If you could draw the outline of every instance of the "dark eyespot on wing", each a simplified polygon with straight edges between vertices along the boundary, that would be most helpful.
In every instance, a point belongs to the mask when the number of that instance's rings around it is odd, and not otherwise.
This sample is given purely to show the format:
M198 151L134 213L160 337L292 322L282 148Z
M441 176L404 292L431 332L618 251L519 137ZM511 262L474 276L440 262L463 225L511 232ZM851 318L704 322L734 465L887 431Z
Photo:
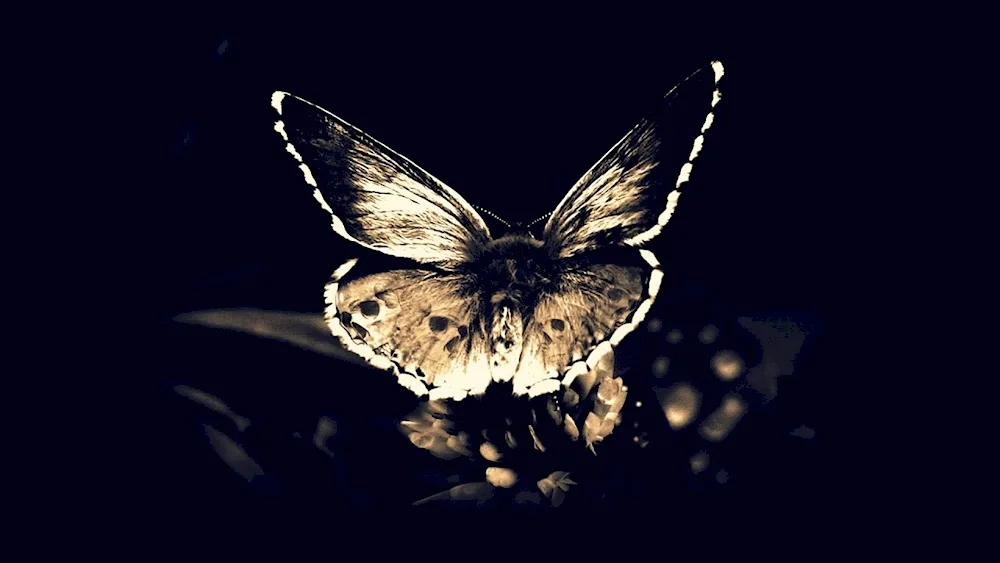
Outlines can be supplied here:
M625 293L620 289L616 288L612 288L607 292L608 297L614 302L618 301L624 297Z
M377 317L380 309L378 302L370 300L362 302L359 306L362 314L363 315L368 318L372 318Z
M463 339L467 337L469 332L467 327L465 326L460 326L458 329L461 338Z
M552 329L556 331L561 332L565 329L565 322L561 319L552 319L550 322Z
M429 318L428 324L430 328L433 332L441 332L447 329L449 323L447 318L438 316L433 316Z
M446 350L450 353L454 352L456 347L460 341L462 337L456 336L451 339L447 342L445 346Z

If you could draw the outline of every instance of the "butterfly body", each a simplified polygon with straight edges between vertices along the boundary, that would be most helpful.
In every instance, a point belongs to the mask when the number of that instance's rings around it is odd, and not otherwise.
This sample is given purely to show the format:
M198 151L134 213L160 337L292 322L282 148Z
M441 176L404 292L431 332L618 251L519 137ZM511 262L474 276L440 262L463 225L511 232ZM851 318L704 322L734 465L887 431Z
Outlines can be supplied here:
M529 319L540 295L553 290L555 281L559 278L559 263L551 260L542 242L526 234L512 233L490 242L479 259L473 262L470 268L470 275L474 276L479 287L484 287L489 298L484 304L483 316L489 320L491 378L496 382L510 381L514 375L521 355L525 324L525 319Z
M420 395L459 400L470 394L482 395L490 385L531 396L558 391L592 368L645 318L664 277L656 257L643 246L658 235L672 213L713 120L722 65L716 63L697 72L666 96L665 113L642 121L581 178L551 214L539 239L520 226L495 239L478 213L453 190L400 155L325 110L280 91L272 95L272 105L282 118L274 124L319 202L332 216L332 226L339 235L400 264L367 269L355 258L338 267L326 289L328 325L347 347L379 368L394 372L401 384Z

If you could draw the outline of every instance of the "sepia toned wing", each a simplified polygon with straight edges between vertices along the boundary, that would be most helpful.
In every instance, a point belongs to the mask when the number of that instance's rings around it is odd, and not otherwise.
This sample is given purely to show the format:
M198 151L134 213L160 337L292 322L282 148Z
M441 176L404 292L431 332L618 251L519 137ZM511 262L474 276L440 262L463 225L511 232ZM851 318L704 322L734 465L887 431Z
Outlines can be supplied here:
M362 356L375 366L392 371L403 385L421 396L431 391L431 398L463 398L467 393L481 394L490 382L487 341L483 324L480 295L465 276L417 269L401 269L368 275L349 280L339 278L328 284L326 291L326 320L332 331L352 351Z
M307 183L314 187L314 196L331 215L334 231L349 240L383 253L449 269L469 260L490 240L489 229L475 210L454 191L404 157L329 112L304 100L283 92L274 92L271 105L281 117L274 127L286 143L286 149L297 161Z
M625 266L610 264L583 265L567 270L560 284L560 290L540 296L525 329L521 358L513 380L515 393L536 395L557 390L560 383L567 386L577 377L588 372L610 348L614 347L644 319L659 289L663 274L653 263L641 265Z
M640 122L579 180L554 210L544 229L542 237L552 257L567 258L589 251L615 245L640 246L655 237L666 224L678 202L682 186L688 179L714 117L713 111L720 98L719 84L724 72L722 63L714 62L709 66L699 70L669 92L654 115Z

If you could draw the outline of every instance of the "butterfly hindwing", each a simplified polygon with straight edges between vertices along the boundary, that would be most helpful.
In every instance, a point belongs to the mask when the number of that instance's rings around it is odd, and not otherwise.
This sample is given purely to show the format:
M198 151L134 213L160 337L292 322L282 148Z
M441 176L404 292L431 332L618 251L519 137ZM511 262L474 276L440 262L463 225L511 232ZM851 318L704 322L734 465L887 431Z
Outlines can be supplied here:
M639 246L655 237L670 218L680 196L681 185L687 181L704 142L705 134L714 120L713 110L720 98L718 86L723 74L722 63L715 62L710 66L699 70L669 92L656 112L638 124L579 180L555 209L544 228L543 239L554 257L567 258L600 248L616 245Z
M344 340L345 333L352 346L362 346L391 361L390 368L403 375L415 378L427 387L449 388L469 392L480 392L490 381L486 350L486 339L482 321L480 296L464 276L417 269L399 269L331 283L328 289L328 322Z
M333 228L340 236L383 253L449 269L470 259L490 240L489 230L477 212L455 192L405 158L334 115L304 100L282 92L274 92L271 103L281 116L274 128L287 143L286 148L298 162L307 182L315 188L314 195L333 216Z
M590 355L604 342L611 342L615 345L640 322L645 313L636 314L645 301L652 301L647 281L655 270L648 266L625 266L613 264L589 264L567 268L558 291L545 294L538 299L525 332L521 359L514 380L515 392L523 392L539 381L564 376L576 363L583 362L578 369L583 369Z

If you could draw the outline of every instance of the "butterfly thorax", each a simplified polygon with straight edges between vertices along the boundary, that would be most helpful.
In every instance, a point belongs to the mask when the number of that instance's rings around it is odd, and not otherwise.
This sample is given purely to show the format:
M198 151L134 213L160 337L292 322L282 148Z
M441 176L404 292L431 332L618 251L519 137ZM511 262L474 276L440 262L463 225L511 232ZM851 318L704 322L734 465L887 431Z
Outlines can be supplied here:
M525 307L531 307L537 294L550 284L553 264L544 251L541 242L526 235L512 234L490 242L479 257L469 267L470 273L475 276L479 287L490 297L489 302L496 310L503 304L521 313L525 312Z

